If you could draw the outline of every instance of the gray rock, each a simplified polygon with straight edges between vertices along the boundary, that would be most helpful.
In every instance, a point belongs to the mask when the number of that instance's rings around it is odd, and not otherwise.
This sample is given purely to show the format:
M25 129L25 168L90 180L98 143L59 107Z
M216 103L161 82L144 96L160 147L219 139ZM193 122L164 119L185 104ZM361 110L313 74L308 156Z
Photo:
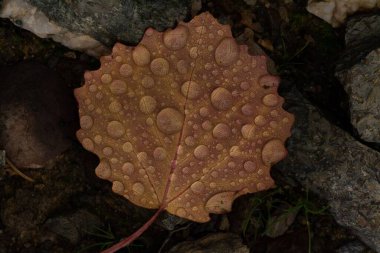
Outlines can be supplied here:
M44 38L49 37L73 49L84 51L94 56L104 55L117 39L127 43L137 44L141 38L146 28L151 27L159 30L163 30L174 26L176 21L183 20L190 10L191 4L190 0L177 1L175 0L148 0L144 1L132 0L103 0L95 1L91 0L79 1L43 0L14 0L10 1L5 1L0 12L0 17L9 18L16 24Z
M249 253L248 247L242 244L240 237L234 234L228 233L217 233L215 234L210 234L200 239L193 241L189 241L183 242L177 245L170 250L169 253L190 253L194 252L199 253L216 253L214 252L223 253Z
M375 142L380 143L380 80L379 76L380 70L380 16L376 15L372 15L350 20L347 26L346 39L346 49L341 59L336 71L336 75L343 85L345 90L349 97L350 104L351 122L358 132L361 139L368 142Z
M331 124L307 101L301 98L298 92L293 92L284 95L289 104L287 111L295 114L295 124L288 145L289 156L275 167L287 176L297 180L305 187L327 200L331 212L339 224L348 228L370 247L380 253L380 153L360 143L343 130Z
M359 241L352 241L342 246L334 252L337 253L369 253L365 245L364 245Z

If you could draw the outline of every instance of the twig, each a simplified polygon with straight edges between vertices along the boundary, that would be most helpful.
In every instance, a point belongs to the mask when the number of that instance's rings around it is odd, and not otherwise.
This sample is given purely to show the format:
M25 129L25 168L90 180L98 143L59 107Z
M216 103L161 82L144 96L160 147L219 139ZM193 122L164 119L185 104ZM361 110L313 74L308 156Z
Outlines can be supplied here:
M26 175L22 172L7 158L6 157L6 162L11 169L13 171L20 176L26 180L31 182L35 182L33 181L35 180L30 177Z

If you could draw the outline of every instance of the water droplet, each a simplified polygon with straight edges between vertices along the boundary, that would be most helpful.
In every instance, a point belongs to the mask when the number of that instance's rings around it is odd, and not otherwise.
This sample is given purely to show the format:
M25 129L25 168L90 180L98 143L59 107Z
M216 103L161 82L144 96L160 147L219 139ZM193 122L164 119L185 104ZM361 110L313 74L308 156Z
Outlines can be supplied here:
M102 141L103 137L100 135L96 135L94 138L95 143L100 144Z
M188 63L184 60L180 60L179 62L178 60L176 67L177 65L177 69L180 74L185 74L187 73L189 68Z
M167 155L167 153L165 149L161 147L157 147L153 152L153 155L154 159L159 160L160 160L160 161L165 159Z
M124 193L124 187L123 183L122 183L119 181L113 181L112 188L112 189L115 193L119 193L120 194Z
M113 149L110 147L104 147L102 151L105 156L109 156L113 153Z
M207 131L212 129L212 125L211 121L207 120L202 123L202 128Z
M250 140L254 139L256 130L256 126L255 126L251 124L247 124L245 125L241 128L241 130L242 136L246 139Z
M137 195L142 195L144 193L145 189L144 185L142 183L138 182L137 182L133 184L132 189L134 194Z
M265 184L261 183L258 183L257 185L257 189L258 191L262 191L266 189Z
M110 166L108 162L104 160L101 160L98 166L96 167L95 172L98 177L104 179L108 179L111 175L111 170Z
M215 138L219 139L223 139L229 137L231 135L231 131L230 128L227 124L223 123L218 123L214 128L212 133Z
M97 86L93 84L94 85L90 85L89 87L89 91L92 92L96 92L97 90Z
M115 94L119 95L117 94L122 94L126 92L127 88L127 86L125 82L121 80L115 80L109 85L111 93Z
M146 114L150 114L151 113L155 110L157 103L155 99L153 97L149 96L145 96L141 98L139 105L140 111Z
M151 166L148 166L146 170L147 170L147 172L151 174L155 173L155 167Z
M180 131L182 127L184 118L182 114L178 111L176 109L170 108L165 108L158 113L156 121L157 121L157 126L161 132L168 134L172 134L176 133Z
M148 126L152 126L154 123L153 119L152 118L148 118L146 119L146 123Z
M195 148L193 153L194 153L195 158L200 159L198 160L202 160L206 158L207 158L208 154L209 154L209 150L207 146L203 145L200 145Z
M132 66L128 64L122 64L119 69L119 71L120 75L126 77L131 75L133 71Z
M190 171L189 167L184 167L182 170L182 171L184 174L188 174Z
M211 182L210 184L210 188L216 188L217 184L215 182Z
M180 217L184 217L183 218L187 216L187 213L185 209L183 208L178 208L176 211L176 215Z
M272 139L274 140L271 140L265 144L262 150L262 159L265 165L272 165L283 159L286 156L287 152L281 140L277 139Z
M209 109L206 107L201 107L199 112L202 117L207 117L209 114Z
M110 136L116 138L118 138L124 135L125 131L125 129L121 122L117 121L112 121L108 123L107 127L107 131Z
M89 138L85 138L82 140L82 144L85 149L89 151L95 150L94 149L94 145L93 141Z
M267 106L276 106L278 104L279 100L278 101L278 96L277 96L274 94L269 94L263 97L263 104Z
M141 162L143 162L147 161L148 157L146 152L139 152L137 155L137 159Z
M233 100L232 95L228 90L222 87L218 87L212 92L211 97L211 102L214 107L219 110L228 110L232 105Z
M163 76L168 74L169 72L169 63L166 59L162 58L157 58L153 60L150 65L150 68L153 74L160 76Z
M163 36L163 41L165 46L170 49L173 50L177 50L183 48L186 44L188 36L188 29L186 26L180 25L173 30L166 31Z
M231 161L228 163L228 167L230 168L234 168L236 166L235 162Z
M129 142L125 142L122 147L123 151L127 153L131 152L133 151L133 147L131 143Z
M246 161L243 166L246 171L248 172L252 172L256 170L256 166L255 162L251 161Z
M241 110L244 115L249 116L253 115L254 113L254 109L253 105L249 104L246 104L242 106Z
M109 74L104 74L101 76L101 80L104 84L108 84L111 83L112 79L112 76Z
M124 163L122 167L122 171L123 173L128 175L132 175L132 174L134 171L134 165L132 163L128 162Z
M212 171L211 174L212 177L217 178L218 176L218 172L216 171Z
M191 146L195 145L195 141L194 137L190 136L189 136L185 138L185 141L186 145Z
M250 87L249 83L245 81L241 83L240 86L242 90L248 90Z
M142 45L139 45L135 47L132 53L132 57L136 65L141 66L147 65L150 61L150 53L146 47Z
M120 111L121 111L122 107L122 106L119 102L115 101L113 101L109 106L109 110L114 113L116 113Z
M80 124L81 128L86 130L90 129L93 125L93 121L92 117L91 117L87 115L80 117Z
M204 184L202 182L198 181L197 181L193 183L190 187L193 192L199 194L203 193L203 192L205 188Z
M149 37L153 35L154 31L154 29L153 28L149 28L145 31L145 35Z
M269 88L274 87L278 87L279 82L279 78L275 76L269 75L264 75L259 78L259 82L260 86L266 89Z
M239 147L240 146L232 146L229 151L230 156L233 157L239 157L241 155L241 151Z
M239 55L239 47L233 38L225 38L220 42L215 51L215 60L218 65L224 66L228 66L235 62L237 59Z
M198 57L198 48L196 47L192 47L189 52L190 57L194 59Z
M198 98L201 94L202 93L199 84L193 81L186 81L181 87L181 92L186 98L186 96L190 99L194 99Z
M267 122L264 116L260 115L259 115L255 117L254 121L256 125L260 126L264 126Z
M154 79L150 76L144 76L142 80L142 86L145 88L150 88L154 86Z

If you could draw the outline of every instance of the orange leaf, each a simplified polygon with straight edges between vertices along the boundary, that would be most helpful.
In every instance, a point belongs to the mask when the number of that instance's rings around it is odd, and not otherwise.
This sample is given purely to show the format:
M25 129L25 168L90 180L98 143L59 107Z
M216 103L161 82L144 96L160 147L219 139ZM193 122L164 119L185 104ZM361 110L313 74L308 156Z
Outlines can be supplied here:
M266 56L249 56L246 46L238 45L232 36L229 26L219 24L209 13L203 13L187 23L181 23L173 30L168 30L163 33L148 28L140 44L133 48L118 43L114 47L111 55L102 57L100 70L85 72L85 86L74 90L79 106L81 128L77 133L78 138L85 148L100 157L100 163L95 171L99 177L113 182L112 189L135 204L146 208L165 209L172 214L198 222L209 221L209 213L223 213L230 210L233 200L243 194L264 190L274 186L270 173L270 166L284 158L287 152L283 144L290 134L293 116L282 109L283 100L277 93L279 78L267 74Z

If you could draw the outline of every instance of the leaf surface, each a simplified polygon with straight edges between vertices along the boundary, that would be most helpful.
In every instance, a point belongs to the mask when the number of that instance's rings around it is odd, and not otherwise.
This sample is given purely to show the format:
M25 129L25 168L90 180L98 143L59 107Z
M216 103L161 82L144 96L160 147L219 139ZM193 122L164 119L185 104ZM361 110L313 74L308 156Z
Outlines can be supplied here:
M94 153L101 159L95 171L98 177L111 181L113 191L125 197L135 204L147 208L163 208L172 214L198 222L209 221L209 213L223 213L230 210L233 200L243 194L264 190L272 187L274 183L270 175L270 166L285 157L287 152L283 144L290 134L293 116L282 109L283 100L277 93L279 79L268 74L266 66L266 56L249 56L246 46L238 45L232 36L229 26L219 24L209 13L203 13L187 23L181 23L174 29L162 33L148 28L141 42L135 48L116 43L110 56L101 57L101 66L98 70L85 72L85 85L74 91L79 104L80 122L81 128L77 133L77 137L85 148Z

